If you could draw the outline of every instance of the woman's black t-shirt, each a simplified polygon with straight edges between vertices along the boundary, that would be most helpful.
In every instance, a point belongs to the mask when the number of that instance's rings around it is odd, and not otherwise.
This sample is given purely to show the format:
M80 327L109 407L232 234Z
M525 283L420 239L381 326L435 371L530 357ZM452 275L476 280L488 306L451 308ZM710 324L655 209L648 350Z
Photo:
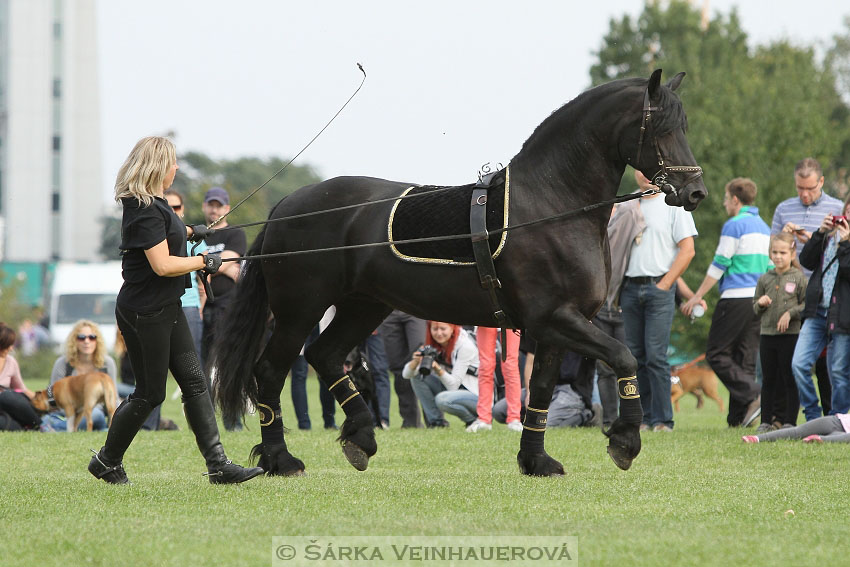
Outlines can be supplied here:
M124 281L117 298L117 304L132 310L141 312L152 311L179 300L186 288L191 286L190 276L166 277L157 275L153 270L145 254L146 251L166 239L170 255L186 257L186 232L185 225L173 211L164 198L156 197L151 205L145 206L134 197L122 198L123 214L121 233L122 273Z

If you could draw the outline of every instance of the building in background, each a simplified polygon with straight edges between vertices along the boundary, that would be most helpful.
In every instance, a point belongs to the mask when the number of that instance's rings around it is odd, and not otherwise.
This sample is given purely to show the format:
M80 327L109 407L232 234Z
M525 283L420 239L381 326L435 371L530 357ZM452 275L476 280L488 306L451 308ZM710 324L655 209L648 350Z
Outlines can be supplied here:
M0 260L16 262L46 262L60 260L100 260L101 218L106 212L102 197L98 66L95 0L0 0Z

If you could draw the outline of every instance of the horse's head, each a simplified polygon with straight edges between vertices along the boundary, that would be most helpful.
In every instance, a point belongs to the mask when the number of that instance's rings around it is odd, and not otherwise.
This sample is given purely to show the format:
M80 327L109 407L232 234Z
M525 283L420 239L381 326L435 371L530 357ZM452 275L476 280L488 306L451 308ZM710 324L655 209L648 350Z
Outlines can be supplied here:
M687 120L680 99L675 93L685 74L681 72L676 75L665 85L661 85L661 68L652 73L644 92L639 131L627 135L626 140L631 150L625 153L628 163L643 173L656 186L666 193L665 202L672 206L681 206L691 212L708 193L702 178L702 169L697 165L686 138Z

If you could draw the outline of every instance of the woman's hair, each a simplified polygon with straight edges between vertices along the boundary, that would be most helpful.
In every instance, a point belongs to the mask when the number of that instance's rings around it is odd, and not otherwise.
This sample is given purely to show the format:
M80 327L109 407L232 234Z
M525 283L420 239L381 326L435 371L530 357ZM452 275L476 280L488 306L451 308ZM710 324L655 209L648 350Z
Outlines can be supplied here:
M0 321L0 350L4 350L12 346L16 341L16 334L15 330L8 326L4 323Z
M181 193L175 189L169 188L170 189L166 189L163 193L163 197L166 197L170 195L176 196L179 200L181 205L185 204L184 203L184 199Z
M790 264L797 269L802 270L802 268L796 256L796 240L794 234L787 232L780 232L771 236L769 246L769 251L775 241L779 241L788 244L794 256Z
M107 351L104 339L101 331L97 324L88 320L79 320L74 325L66 339L64 351L67 362L75 369L79 362L79 352L77 346L77 335L81 333L81 329L86 326L90 327L92 331L97 337L95 350L92 356L92 361L95 368L103 368L105 365L105 359Z
M169 139L162 137L146 137L137 142L118 172L115 185L115 200L118 201L126 197L134 197L138 200L140 205L147 206L151 204L156 191L160 189L170 168L176 161L176 150L174 145Z
M434 347L443 354L444 361L451 364L451 359L454 348L459 336L461 327L458 325L435 321L427 320L426 337L425 344ZM431 327L432 323L439 323L449 325L452 329L452 334L445 348L435 341L431 333Z
M126 344L122 333L120 329L116 327L116 335L114 347L113 351L116 357L119 361L124 355L126 351Z

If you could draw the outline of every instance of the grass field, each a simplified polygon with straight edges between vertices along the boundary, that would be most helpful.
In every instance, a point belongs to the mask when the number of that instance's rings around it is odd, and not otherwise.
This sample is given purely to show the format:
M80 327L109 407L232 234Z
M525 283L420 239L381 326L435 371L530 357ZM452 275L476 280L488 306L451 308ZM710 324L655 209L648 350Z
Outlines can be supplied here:
M94 480L86 471L91 448L99 449L106 434L0 434L0 566L151 565L272 565L274 536L454 535L577 536L579 565L654 565L794 566L847 564L847 446L839 445L814 446L792 442L747 446L740 441L741 430L729 430L713 402L696 411L693 397L684 399L674 434L644 433L642 452L629 472L619 471L605 454L606 440L598 430L549 430L546 441L548 452L565 464L566 477L550 479L525 478L516 471L519 436L498 425L490 433L466 434L456 419L448 430L400 430L397 421L390 431L377 431L379 450L366 472L358 473L346 462L332 432L319 429L288 434L289 447L307 466L306 478L260 478L239 486L211 486L201 474L205 469L176 401L167 401L163 414L179 422L181 432L141 432L124 459L133 486L116 487ZM222 434L227 453L242 464L260 432L254 417L245 431ZM316 392L309 391L314 428L321 423ZM284 405L284 422L295 424L288 398ZM29 380L31 390L44 387L38 380Z

